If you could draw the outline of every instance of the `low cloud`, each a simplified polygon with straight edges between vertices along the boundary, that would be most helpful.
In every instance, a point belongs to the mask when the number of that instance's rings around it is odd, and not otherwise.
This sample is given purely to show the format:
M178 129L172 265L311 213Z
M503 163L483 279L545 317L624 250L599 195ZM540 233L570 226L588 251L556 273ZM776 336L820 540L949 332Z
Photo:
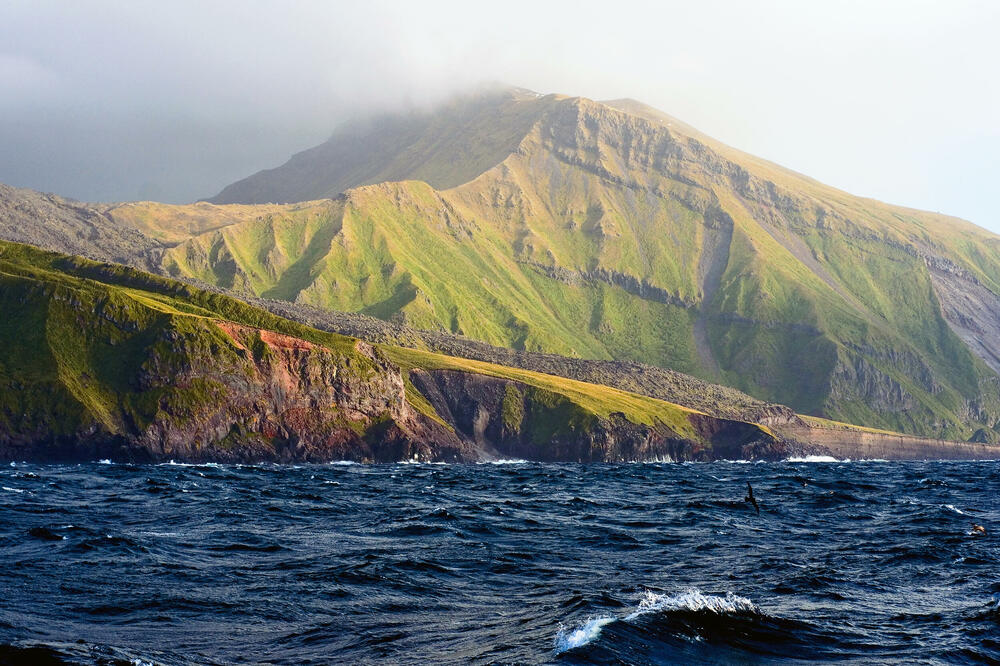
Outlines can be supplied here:
M634 97L658 107L727 142L855 193L963 216L1000 229L995 202L979 184L998 180L1000 89L992 70L1000 55L995 36L1000 24L1000 6L993 3L863 2L602 2L550 3L517 1L496 5L462 2L146 2L11 0L0 11L0 181L92 200L151 198L179 202L210 196L233 180L284 161L292 153L320 142L345 118L380 111L432 106L454 92L492 81L595 98Z

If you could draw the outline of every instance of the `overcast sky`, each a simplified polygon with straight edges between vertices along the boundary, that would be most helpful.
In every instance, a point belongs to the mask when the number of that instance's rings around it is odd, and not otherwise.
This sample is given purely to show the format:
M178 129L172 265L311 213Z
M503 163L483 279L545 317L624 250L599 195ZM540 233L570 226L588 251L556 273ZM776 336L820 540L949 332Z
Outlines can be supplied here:
M154 199L179 203L210 196L232 181L285 161L292 153L319 143L346 117L380 110L424 106L481 82L503 82L536 90L597 98L632 97L651 104L725 142L851 192L895 203L953 214L1000 232L1000 1L854 2L787 1L579 2L284 2L84 1L4 0L0 7L0 182L91 200Z

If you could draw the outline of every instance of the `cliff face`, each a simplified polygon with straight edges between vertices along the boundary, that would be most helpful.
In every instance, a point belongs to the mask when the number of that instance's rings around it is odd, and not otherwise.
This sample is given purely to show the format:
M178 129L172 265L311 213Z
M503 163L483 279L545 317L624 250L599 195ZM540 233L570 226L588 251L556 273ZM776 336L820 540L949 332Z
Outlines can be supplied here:
M80 459L226 461L471 461L500 456L544 460L604 461L755 456L777 442L757 426L700 414L672 404L600 386L482 363L462 372L420 368L472 363L439 355L380 347L298 325L230 298L122 267L44 252L27 246L0 242L0 396L0 459ZM516 373L521 381L502 380L502 373Z
M326 461L340 459L387 461L408 459L467 460L477 455L449 429L413 409L407 401L400 369L360 341L346 353L282 334L233 323L153 311L110 292L89 293L62 286L48 288L9 278L3 282L5 300L17 304L6 312L16 315L37 314L36 326L21 327L21 345L33 346L35 372L17 367L19 359L0 353L0 459L79 459L235 461Z
M839 459L924 460L1000 460L1000 445L974 441L960 442L914 437L889 433L859 431L859 430L794 425L781 428L782 435L813 443L817 452L822 451Z
M752 424L692 414L687 418L692 431L683 433L663 423L652 425L631 422L622 413L612 413L603 418L582 409L564 397L542 389L506 379L445 370L411 372L411 380L445 419L454 425L456 431L485 451L499 457L555 461L608 462L655 460L675 461L754 458L777 459L788 457L795 450Z
M191 360L178 368L154 355L137 378L138 390L157 391L196 383L217 384L220 400L209 401L185 419L176 419L174 414L158 411L152 422L136 439L135 445L159 458L234 460L325 461L343 459L366 461L427 460L466 460L476 455L448 429L412 409L406 400L401 371L364 343L355 343L356 356L345 356L321 346L289 336L221 321L217 325L232 346L227 363L219 363L219 354L203 355L191 339L173 338L169 352Z

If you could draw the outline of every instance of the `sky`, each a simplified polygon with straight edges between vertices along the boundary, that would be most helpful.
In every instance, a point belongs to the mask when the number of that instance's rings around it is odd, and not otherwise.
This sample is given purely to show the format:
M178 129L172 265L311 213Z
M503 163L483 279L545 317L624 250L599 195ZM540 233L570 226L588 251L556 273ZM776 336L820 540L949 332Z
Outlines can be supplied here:
M729 1L479 2L189 1L5 0L0 6L0 182L92 201L149 199L182 203L213 195L226 185L325 140L340 122L365 114L430 107L456 93L497 81L534 90L603 99L631 97L652 105L722 141L858 195L958 216L1000 233L1000 76L1000 1Z

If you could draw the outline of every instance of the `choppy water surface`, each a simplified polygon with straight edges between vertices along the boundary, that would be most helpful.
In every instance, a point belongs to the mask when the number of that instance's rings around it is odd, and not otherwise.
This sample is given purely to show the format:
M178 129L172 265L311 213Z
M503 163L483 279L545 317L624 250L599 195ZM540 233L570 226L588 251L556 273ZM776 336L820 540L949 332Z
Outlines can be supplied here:
M0 663L506 663L985 663L1000 661L999 463L864 463L554 465L214 466L24 465L0 469ZM760 503L760 515L742 500L749 479ZM973 522L986 527L986 536L970 535Z

